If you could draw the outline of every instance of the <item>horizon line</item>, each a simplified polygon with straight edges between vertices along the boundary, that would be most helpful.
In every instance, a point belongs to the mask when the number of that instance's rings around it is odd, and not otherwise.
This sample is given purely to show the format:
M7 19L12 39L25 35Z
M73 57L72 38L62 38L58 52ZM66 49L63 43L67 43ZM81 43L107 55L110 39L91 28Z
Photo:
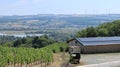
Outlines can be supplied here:
M24 16L37 15L119 15L120 13L107 13L95 14L83 14L75 13L67 14L65 13L61 14L63 13L58 14L52 13L42 13L44 14L40 13L42 14L19 14L7 15L0 15L1 16Z

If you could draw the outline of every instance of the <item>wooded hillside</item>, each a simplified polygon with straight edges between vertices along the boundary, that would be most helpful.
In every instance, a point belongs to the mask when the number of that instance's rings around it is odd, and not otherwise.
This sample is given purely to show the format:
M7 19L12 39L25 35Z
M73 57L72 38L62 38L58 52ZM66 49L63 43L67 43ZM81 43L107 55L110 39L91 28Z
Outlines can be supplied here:
M120 36L120 20L116 20L116 21L105 23L98 25L100 26L94 27L89 27L78 32L77 32L76 36L79 37L101 37L105 36L103 37L108 36Z

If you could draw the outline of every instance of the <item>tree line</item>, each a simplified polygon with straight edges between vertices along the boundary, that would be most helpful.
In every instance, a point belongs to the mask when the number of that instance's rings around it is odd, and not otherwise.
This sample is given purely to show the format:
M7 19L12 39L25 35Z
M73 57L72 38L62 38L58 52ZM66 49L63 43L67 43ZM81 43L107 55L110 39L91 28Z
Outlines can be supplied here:
M4 46L15 47L23 47L32 48L30 47L36 48L40 48L50 45L54 43L56 43L56 41L55 40L51 38L46 35L42 36L38 36L32 37L22 37L24 38L10 36L1 36L0 39L0 45Z
M47 36L46 35L44 36L37 37L39 36L33 37L21 38L14 41L13 40L13 45L11 46L16 47L27 47L40 48L44 47L51 44L55 43L55 41Z
M120 36L120 20L116 20L116 21L105 23L98 25L100 26L94 27L89 27L78 32L77 31L76 37L101 37L114 36Z

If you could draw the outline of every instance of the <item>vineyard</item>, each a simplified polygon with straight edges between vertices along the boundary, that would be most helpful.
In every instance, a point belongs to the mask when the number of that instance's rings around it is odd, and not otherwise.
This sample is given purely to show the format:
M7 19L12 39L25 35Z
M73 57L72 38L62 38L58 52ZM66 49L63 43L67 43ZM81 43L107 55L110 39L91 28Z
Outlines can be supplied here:
M37 49L31 48L26 48L18 47L20 48L8 47L4 47L0 46L0 67L31 67L36 64L41 64L41 67L42 67L42 64L46 64L46 65L50 63L51 62L53 62L53 50L56 52L60 52L60 47L65 48L67 47L65 43L57 43L53 44L49 46Z

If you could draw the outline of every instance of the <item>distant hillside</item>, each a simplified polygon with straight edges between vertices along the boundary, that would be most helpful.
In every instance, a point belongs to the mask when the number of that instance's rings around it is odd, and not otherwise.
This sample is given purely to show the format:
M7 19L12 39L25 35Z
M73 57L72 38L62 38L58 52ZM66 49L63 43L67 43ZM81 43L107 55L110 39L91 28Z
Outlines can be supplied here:
M14 30L30 29L37 29L35 30L42 29L52 29L67 28L80 28L78 29L83 28L81 29L91 26L96 26L104 22L109 22L111 21L120 19L120 15L118 14L102 15L66 15L60 14L62 15L46 14L40 14L38 15L30 15L20 16L14 15L16 16L0 16L0 29L4 30L7 29L5 30L9 29L7 30L16 29Z

